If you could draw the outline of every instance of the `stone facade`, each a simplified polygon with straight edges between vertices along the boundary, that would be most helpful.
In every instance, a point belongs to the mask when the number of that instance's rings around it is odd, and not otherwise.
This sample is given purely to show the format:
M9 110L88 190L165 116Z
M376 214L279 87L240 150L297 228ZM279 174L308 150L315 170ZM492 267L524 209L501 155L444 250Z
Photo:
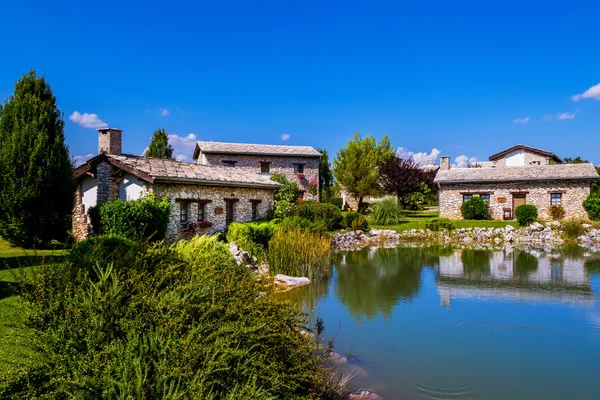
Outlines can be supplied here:
M548 212L551 205L551 193L561 193L561 204L566 214L565 218L588 218L587 214L582 205L583 201L590 195L590 180L559 180L554 181L479 183L465 183L457 184L441 183L439 192L440 208L440 217L455 219L462 219L461 208L464 195L475 195L486 194L490 195L490 211L493 219L503 219L504 208L510 208L514 218L513 201L513 194L525 195L526 203L536 205L540 219L550 219Z
M524 165L549 165L549 160L547 156L542 155L532 152L528 151L524 151ZM494 161L495 166L500 167L505 167L507 158L503 157Z
M76 190L75 195L75 203L72 216L72 232L75 240L80 241L86 239L90 233L90 228L87 215L85 211L85 207L82 201L82 190L81 183L79 183Z
M300 190L304 192L303 198L307 200L318 200L318 194L312 196L308 191L308 186L309 182L312 178L316 178L318 188L319 166L319 158L315 157L289 156L255 155L215 154L211 153L207 154L200 152L198 159L198 163L209 165L223 165L223 161L231 161L235 162L234 168L241 168L259 174L261 173L261 162L269 162L269 174L278 173L284 174L289 181L298 183ZM304 165L304 173L305 178L300 181L297 177L293 167L298 164Z
M196 220L198 215L198 209L200 201L205 201L205 219L214 225L205 232L207 233L222 232L226 230L226 199L234 201L234 207L233 221L238 222L252 221L252 202L256 203L257 218L263 216L273 207L273 190L253 188L243 188L191 185L163 184L153 184L149 190L160 196L168 196L171 201L171 217L167 232L166 241L173 242L182 238L180 217L181 207L188 207L188 220Z

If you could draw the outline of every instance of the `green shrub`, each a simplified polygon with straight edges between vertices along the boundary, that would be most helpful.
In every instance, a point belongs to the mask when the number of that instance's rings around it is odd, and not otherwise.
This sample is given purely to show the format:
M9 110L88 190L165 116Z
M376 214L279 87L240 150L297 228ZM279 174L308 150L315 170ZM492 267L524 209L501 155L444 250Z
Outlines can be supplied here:
M473 196L467 200L462 203L461 208L461 212L464 219L469 220L484 220L490 218L490 212L488 203L479 196Z
M359 216L353 220L351 224L351 228L354 230L368 231L369 229L368 221L367 220L364 216L359 214Z
M309 231L320 234L324 234L329 230L324 220L309 220L298 216L294 216L285 218L279 221L279 226L285 229L291 230L298 229L306 231Z
M164 239L169 221L170 217L170 203L168 199L161 199L152 195L151 195L132 201L123 201L117 200L100 206L100 233L105 234L122 236L134 240L148 241L152 242Z
M67 261L72 265L92 271L97 267L105 268L112 264L113 268L120 270L129 268L134 263L141 253L145 251L145 247L139 243L126 238L114 235L97 235L78 243L75 243L67 255Z
M425 229L428 229L432 231L437 232L444 230L446 230L450 231L455 229L454 225L449 219L445 218L441 218L437 219L438 218L427 221L425 224Z
M337 197L333 197L327 200L327 203L331 204L335 206L339 209L341 209L343 206L343 201L342 197L336 196Z
M536 221L538 217L538 212L537 208L533 205L529 204L525 204L518 206L515 210L515 215L520 226L525 226L530 224Z
M275 202L279 202L281 201L290 203L294 204L297 202L298 198L299 187L297 183L288 181L285 175L280 173L274 173L270 179L282 185L282 187L275 192L274 197Z
M264 259L266 256L266 251L268 243L274 232L275 226L275 222L266 222L258 223L254 222L252 223L233 223L229 226L226 237L228 242L235 242L239 247L260 259Z
M296 210L296 204L285 200L279 200L274 202L275 207L273 214L275 218L284 218L295 214Z
M583 206L588 214L590 219L595 221L600 220L600 196L593 194L588 197L583 203Z
M371 223L374 225L396 225L401 223L403 219L403 213L402 209L394 197L387 197L373 205L373 211L370 216Z
M305 201L298 205L296 212L297 216L313 221L322 220L325 222L328 231L332 231L341 228L343 217L340 209L331 204L325 203L319 203L312 201Z
M565 211L562 205L554 205L549 208L548 213L550 217L554 220L561 220L563 219L565 215Z
M0 385L0 398L157 399L262 399L331 398L341 396L324 367L323 354L329 350L318 345L317 341L299 334L298 330L306 326L306 318L293 306L277 299L271 286L257 280L242 267L236 266L226 244L218 241L215 236L200 236L173 245L144 248L127 268L89 266L87 261L83 265L67 263L36 269L23 294L27 302L28 323L35 333L33 349L35 362L11 374ZM103 262L105 257L92 246L88 255L82 254L80 259ZM304 242L295 236L286 245Z
M583 227L584 221L574 219L570 219L562 222L561 227L563 231L563 235L565 239L570 240L576 239L585 233L585 228Z
M351 212L347 212L344 216L343 223L343 227L348 228L352 228L352 222L357 218L361 216L358 212L354 212L350 211Z
M276 230L269 244L268 257L269 268L272 274L284 274L294 276L304 276L313 279L318 278L327 274L330 266L331 248L331 240L327 237L315 232L299 229L287 229L282 227Z

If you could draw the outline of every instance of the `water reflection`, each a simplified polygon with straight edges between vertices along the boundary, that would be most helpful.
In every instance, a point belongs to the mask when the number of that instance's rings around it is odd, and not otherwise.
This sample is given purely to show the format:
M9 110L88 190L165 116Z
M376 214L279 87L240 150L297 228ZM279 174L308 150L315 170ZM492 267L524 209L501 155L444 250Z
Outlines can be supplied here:
M524 301L531 300L589 304L593 305L596 300L591 288L591 279L585 264L592 265L598 262L597 259L586 260L583 249L572 248L561 252L548 252L534 248L513 249L508 248L498 251L464 249L455 251L452 255L440 257L438 265L438 289L443 307L449 307L453 298L503 298Z

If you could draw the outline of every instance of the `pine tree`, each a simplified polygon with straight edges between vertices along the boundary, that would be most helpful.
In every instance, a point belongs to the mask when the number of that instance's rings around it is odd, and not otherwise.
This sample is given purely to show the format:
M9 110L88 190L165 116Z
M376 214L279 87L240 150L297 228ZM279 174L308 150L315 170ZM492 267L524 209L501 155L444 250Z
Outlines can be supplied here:
M56 100L49 85L44 77L38 78L33 70L16 81L14 94L3 104L0 122L0 235L12 243L26 247L31 247L45 243L53 239L62 240L66 238L74 201L75 183L73 177L73 168L65 141L63 116L56 104Z
M168 142L168 137L164 128L156 130L153 134L152 141L146 153L146 157L152 157L161 158L172 159L173 152L173 148Z

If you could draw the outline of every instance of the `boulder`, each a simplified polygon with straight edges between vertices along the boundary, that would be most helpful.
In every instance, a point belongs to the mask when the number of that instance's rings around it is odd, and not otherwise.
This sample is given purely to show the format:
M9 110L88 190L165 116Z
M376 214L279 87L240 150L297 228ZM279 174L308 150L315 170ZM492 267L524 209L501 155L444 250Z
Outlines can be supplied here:
M277 274L275 277L275 283L291 288L306 285L311 283L310 279L306 277L293 277L281 274Z

